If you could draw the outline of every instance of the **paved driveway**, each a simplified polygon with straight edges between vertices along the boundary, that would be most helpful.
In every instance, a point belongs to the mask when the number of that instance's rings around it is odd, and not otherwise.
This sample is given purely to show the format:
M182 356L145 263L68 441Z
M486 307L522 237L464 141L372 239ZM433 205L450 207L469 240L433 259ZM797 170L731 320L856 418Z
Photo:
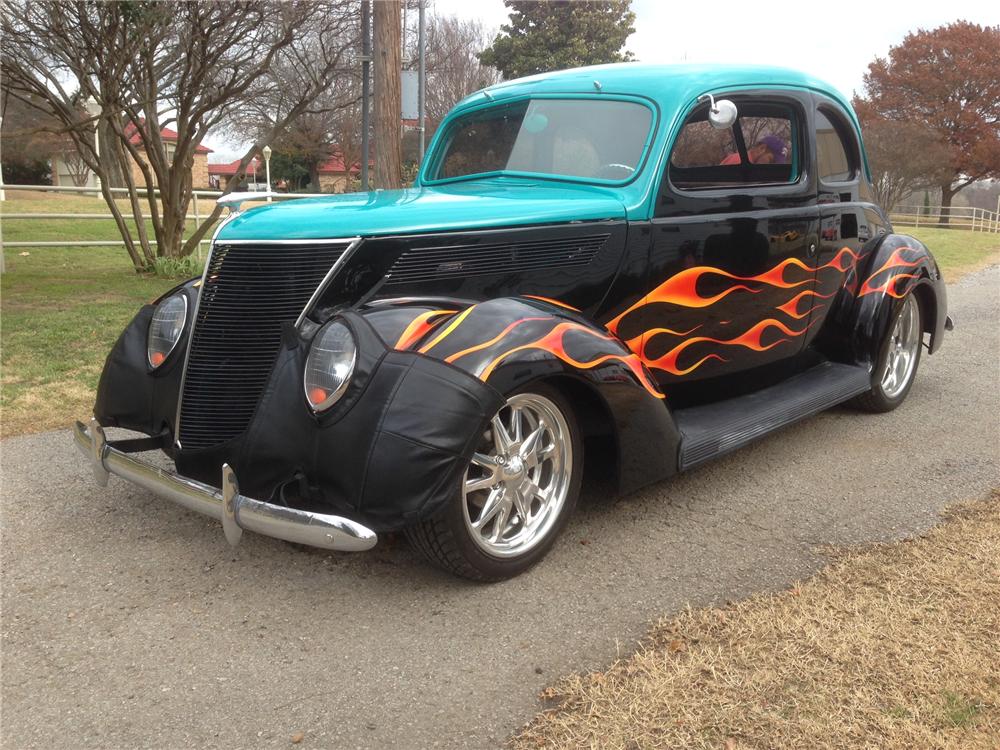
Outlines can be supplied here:
M950 288L957 328L939 354L926 359L906 405L890 415L869 416L838 409L807 421L714 464L611 505L592 494L560 543L539 568L519 579L495 586L468 585L424 566L401 540L355 556L306 551L248 533L238 551L228 549L219 526L112 479L108 489L97 489L66 431L22 437L3 442L2 706L4 747L283 747L304 731L303 747L495 747L538 708L536 692L568 671L598 668L632 647L650 620L686 605L715 604L807 575L820 564L815 546L893 538L926 528L949 501L983 494L998 483L1000 269L993 267Z

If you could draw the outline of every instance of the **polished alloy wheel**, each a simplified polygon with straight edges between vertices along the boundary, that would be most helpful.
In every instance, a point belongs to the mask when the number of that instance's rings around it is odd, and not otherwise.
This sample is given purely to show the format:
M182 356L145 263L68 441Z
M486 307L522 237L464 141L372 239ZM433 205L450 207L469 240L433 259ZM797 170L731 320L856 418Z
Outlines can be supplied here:
M566 421L559 409L552 401L538 394L521 393L510 397L506 405L493 419L464 477L463 506L466 525L475 544L489 555L506 558L521 555L543 541L558 519L569 492L573 470L572 442Z
M896 398L907 386L913 374L918 357L921 340L920 321L918 303L913 295L908 295L903 304L903 308L897 318L889 339L887 352L880 386L885 396L890 399Z

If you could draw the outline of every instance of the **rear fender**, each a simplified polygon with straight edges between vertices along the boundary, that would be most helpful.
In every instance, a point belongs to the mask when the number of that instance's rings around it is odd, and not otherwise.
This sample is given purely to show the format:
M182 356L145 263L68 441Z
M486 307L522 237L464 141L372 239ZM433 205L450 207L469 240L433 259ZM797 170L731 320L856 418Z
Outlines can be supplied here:
M836 352L850 361L872 367L878 360L880 350L899 304L909 293L915 294L921 307L924 332L930 334L929 350L932 354L941 346L947 317L945 285L936 261L926 246L914 237L897 234L888 234L873 241L862 257L854 273L849 274L831 317L840 340L835 343Z
M675 473L679 437L662 392L639 358L612 334L583 317L576 310L555 301L531 297L505 297L478 303L448 299L383 301L360 311L392 348L417 352L461 369L506 394L539 380L551 380L555 386L570 378L598 401L617 444L617 472L620 491L627 492ZM582 392L571 387L568 394L572 398Z

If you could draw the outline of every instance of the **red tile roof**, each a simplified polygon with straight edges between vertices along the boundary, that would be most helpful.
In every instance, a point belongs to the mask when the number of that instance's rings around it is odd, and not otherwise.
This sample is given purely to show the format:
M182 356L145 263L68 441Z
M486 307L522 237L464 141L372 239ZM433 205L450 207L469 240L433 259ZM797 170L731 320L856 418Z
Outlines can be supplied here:
M323 174L343 174L347 171L344 164L343 155L338 151L319 166L318 173ZM237 159L228 163L208 163L208 173L214 175L231 176L236 174L241 160ZM263 176L264 164L255 158L246 167L245 174L253 174L255 161L259 176ZM356 162L351 167L351 173L356 175L360 170L360 164Z
M167 142L177 142L178 134L170 128L165 127L160 130L160 135L163 140ZM141 139L134 126L130 121L126 128L126 133L131 133L129 141L135 145L141 145ZM200 144L195 147L195 153L200 154L208 154L213 150Z
M241 161L240 158L228 163L208 163L208 173L212 175L231 176L236 174ZM253 174L254 169L254 165L256 158L246 166L245 173ZM258 169L263 169L263 165L257 162Z

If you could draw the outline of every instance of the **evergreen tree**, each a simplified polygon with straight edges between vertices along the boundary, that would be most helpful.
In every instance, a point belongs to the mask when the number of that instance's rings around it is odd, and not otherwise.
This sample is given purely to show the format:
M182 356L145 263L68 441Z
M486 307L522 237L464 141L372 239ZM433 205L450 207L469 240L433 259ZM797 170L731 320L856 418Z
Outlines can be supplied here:
M584 1L576 0L524 1L518 0L504 0L510 11L510 23L503 25L493 44L478 55L481 63L497 68L506 79L586 65L627 61L633 59L631 52L623 50L626 40L634 31L635 14L630 10L631 0Z

